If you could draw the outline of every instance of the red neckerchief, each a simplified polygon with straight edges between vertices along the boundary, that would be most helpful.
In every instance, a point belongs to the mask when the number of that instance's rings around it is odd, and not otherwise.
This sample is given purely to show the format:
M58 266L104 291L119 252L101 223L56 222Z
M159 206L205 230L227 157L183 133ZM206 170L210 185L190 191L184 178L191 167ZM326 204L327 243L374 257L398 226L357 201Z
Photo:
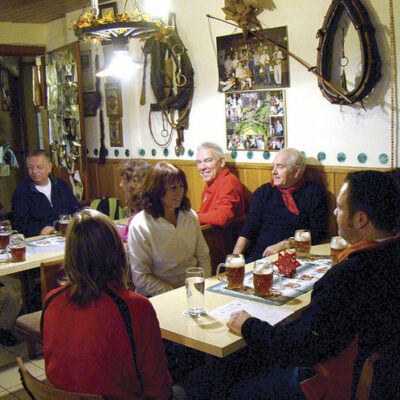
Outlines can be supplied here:
M381 245L400 238L400 234L396 236L383 241L379 241L369 240L359 242L350 246L346 249L339 253L338 257L338 261L339 263L346 259L347 258L352 254L359 251L364 250L371 248L377 247Z
M301 178L299 182L293 186L288 188L281 188L277 187L277 189L281 192L284 203L288 210L296 215L299 215L299 211L292 195L292 193L300 188L304 181L304 178ZM273 178L270 183L272 187L274 187Z

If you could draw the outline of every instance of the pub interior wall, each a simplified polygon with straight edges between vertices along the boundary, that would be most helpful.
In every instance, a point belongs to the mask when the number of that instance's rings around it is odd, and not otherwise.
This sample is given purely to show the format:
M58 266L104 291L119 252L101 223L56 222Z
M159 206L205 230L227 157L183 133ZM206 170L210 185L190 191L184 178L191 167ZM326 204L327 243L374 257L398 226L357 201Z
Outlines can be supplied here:
M323 165L351 167L390 167L390 116L391 112L390 91L390 65L389 2L382 0L362 0L376 29L376 36L382 61L382 77L374 91L364 103L365 110L360 106L339 106L330 104L322 95L317 84L317 78L293 59L289 59L291 87L285 89L287 120L287 145L304 151L309 162L317 163L317 154L323 151L326 155ZM226 148L225 105L225 95L217 91L218 79L215 47L216 37L236 33L233 27L217 21L207 19L207 14L224 19L223 0L171 0L171 10L176 13L179 34L188 50L195 73L195 91L190 117L189 129L185 131L185 154L179 158L185 160L194 160L197 146L203 141L215 141L226 150L228 160L232 160L231 154ZM151 138L148 125L149 104L154 101L149 82L149 69L147 73L146 106L139 105L143 69L139 68L138 72L130 81L122 83L123 123L123 147L110 147L109 139L108 120L105 112L105 142L108 152L108 158L142 157L146 158L175 159L175 133L167 154ZM289 50L311 65L316 65L318 41L315 34L321 27L331 0L302 0L301 7L288 0L275 0L276 10L263 12L259 17L265 28L287 26ZM25 35L18 36L18 42L25 44L42 44L44 34L48 51L76 40L71 28L80 11L39 28L33 37L31 25L27 26ZM98 112L96 117L85 118L87 148L89 157L95 157L100 146L99 120ZM272 162L273 156L266 160L262 151L238 151L236 161L249 163ZM400 38L400 4L394 0L396 42L399 50ZM132 57L142 62L141 42L132 39L129 44ZM153 129L158 138L162 126L157 114L154 119ZM97 50L102 64L102 49L92 46L93 56ZM384 164L379 159L382 154L388 156L389 161ZM357 158L362 153L368 157L362 164ZM338 161L338 153L345 153L345 161ZM118 0L118 8L122 11L125 1ZM16 24L17 33L21 32L20 24ZM13 34L14 40L8 38L8 43L16 42ZM100 86L104 92L104 79Z
M390 167L391 139L390 132L391 128L390 119L391 106L390 99L390 65L389 6L386 0L362 0L376 29L376 36L382 61L382 77L374 91L364 103L365 110L359 105L342 107L329 103L319 90L316 77L294 59L290 58L290 88L285 89L287 114L287 144L305 152L309 162L318 163L317 154L323 152L327 155L322 165L368 167ZM226 150L225 95L217 91L218 84L215 45L216 37L236 33L233 27L214 20L208 21L207 14L224 19L223 1L208 0L200 1L172 0L172 9L176 14L179 34L188 50L195 73L195 92L191 111L189 128L185 133L185 154L180 159L194 159L197 146L203 141L215 141L227 151L227 159L232 160L230 152ZM288 0L275 0L276 10L263 12L259 18L266 28L287 26L289 50L311 65L316 65L318 41L315 34L321 27L331 0L302 0L300 8ZM149 132L148 121L149 103L154 101L148 79L146 92L147 102L145 106L139 106L142 77L142 68L130 82L122 83L123 111L123 134L124 146L120 148L110 147L108 140L108 126L106 117L106 146L109 152L109 158L125 158L127 149L130 157L166 158L177 159L174 152L175 136L168 150L168 157L153 141ZM95 157L95 149L99 149L98 117L86 118L87 144L90 157ZM238 151L236 162L265 162L263 151L254 151L251 155L246 151ZM394 2L396 41L400 45L400 3ZM131 54L141 60L139 47L141 43L130 40ZM156 136L161 129L161 122L155 117L153 129ZM388 155L388 162L383 164L380 160L380 155ZM368 159L362 163L357 159L362 152ZM345 153L345 161L338 161L338 153Z

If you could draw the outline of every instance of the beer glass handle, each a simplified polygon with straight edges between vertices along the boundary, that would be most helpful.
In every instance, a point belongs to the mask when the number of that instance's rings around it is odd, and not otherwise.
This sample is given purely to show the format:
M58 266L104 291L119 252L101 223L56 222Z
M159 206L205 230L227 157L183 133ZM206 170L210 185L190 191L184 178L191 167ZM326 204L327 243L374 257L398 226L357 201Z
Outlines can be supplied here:
M220 278L220 270L221 268L225 268L226 270L226 264L224 263L220 263L217 267L216 275L217 275L218 280L222 281L227 282L227 280L222 278L221 276Z
M278 286L280 291L284 290L283 289L282 282L282 276L279 271L277 267L274 267L273 274L278 276Z

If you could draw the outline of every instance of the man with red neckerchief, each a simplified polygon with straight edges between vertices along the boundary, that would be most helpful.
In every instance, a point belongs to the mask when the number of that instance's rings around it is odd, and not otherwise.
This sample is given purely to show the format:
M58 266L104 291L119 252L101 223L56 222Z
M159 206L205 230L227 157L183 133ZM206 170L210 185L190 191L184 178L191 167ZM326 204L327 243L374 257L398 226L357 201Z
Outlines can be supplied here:
M246 256L247 262L271 255L287 248L287 243L286 239L293 236L296 229L310 229L313 244L317 244L326 238L328 227L328 203L326 189L315 181L304 181L305 159L301 152L295 149L289 148L279 151L274 159L271 182L263 185L254 192L246 218L246 222L237 241L233 252L242 254L249 247Z
M335 212L340 234L351 246L339 255L339 263L332 267L314 286L309 305L297 319L285 325L272 326L242 311L232 313L227 325L232 332L243 336L248 346L233 355L197 371L183 385L187 391L187 399L217 398L221 400L242 398L278 400L355 400L363 364L371 354L400 338L400 238L398 234L400 225L400 194L389 174L376 171L360 171L348 174L338 196ZM398 399L400 391L400 349L395 344L389 355L383 355L375 365L369 400ZM212 380L207 381L207 376L212 376Z

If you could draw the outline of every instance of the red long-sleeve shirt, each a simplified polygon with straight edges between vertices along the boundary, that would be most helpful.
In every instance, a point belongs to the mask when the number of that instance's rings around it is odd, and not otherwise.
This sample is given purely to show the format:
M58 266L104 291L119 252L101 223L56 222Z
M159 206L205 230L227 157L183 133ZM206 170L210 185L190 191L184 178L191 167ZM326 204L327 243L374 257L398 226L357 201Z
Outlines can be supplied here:
M43 326L43 336L46 374L50 382L59 387L74 391L110 395L122 400L133 400L147 398L162 400L169 399L172 393L170 376L167 366L167 362L158 322L154 309L148 299L126 289L112 290L128 305L136 351L136 360L134 360L131 344L121 315L116 304L109 295L103 293L99 299L83 308L79 308L69 301L69 288L52 299L44 313ZM141 376L142 390L136 372L135 361ZM62 287L48 293L48 298L64 287Z
M238 178L227 169L226 167L215 179L211 184L206 184L202 194L202 203L200 209L197 214L200 222L200 224L209 224L217 226L225 226L229 224L233 218L242 216L245 212L244 190L242 185Z

